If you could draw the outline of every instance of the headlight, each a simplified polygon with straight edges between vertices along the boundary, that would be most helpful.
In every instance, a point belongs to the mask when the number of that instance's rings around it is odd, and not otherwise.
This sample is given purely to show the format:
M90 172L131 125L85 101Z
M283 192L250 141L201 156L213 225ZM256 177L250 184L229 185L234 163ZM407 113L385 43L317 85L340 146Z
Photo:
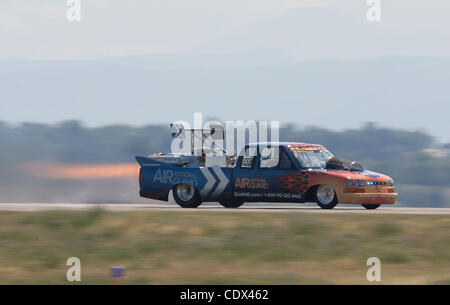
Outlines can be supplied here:
M349 186L357 186L361 187L365 186L365 180L347 180L346 185Z
M391 178L388 182L388 186L394 186L395 185L393 180Z

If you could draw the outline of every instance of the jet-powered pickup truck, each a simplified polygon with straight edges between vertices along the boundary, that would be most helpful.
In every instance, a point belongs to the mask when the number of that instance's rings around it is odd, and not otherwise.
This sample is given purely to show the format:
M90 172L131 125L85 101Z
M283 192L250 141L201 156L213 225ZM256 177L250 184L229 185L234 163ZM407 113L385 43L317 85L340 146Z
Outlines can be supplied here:
M385 175L365 170L360 164L335 157L323 145L302 143L275 143L258 143L245 146L243 154L236 158L226 158L225 164L218 164L208 159L208 155L159 154L136 158L141 167L139 176L140 192L141 197L168 201L169 192L172 190L175 201L183 208L196 208L203 202L218 202L228 208L236 208L247 202L316 202L322 209L331 209L338 204L360 204L367 209L375 209L382 204L395 204L398 196L392 179ZM279 155L274 159L274 152ZM249 150L257 152L251 154Z

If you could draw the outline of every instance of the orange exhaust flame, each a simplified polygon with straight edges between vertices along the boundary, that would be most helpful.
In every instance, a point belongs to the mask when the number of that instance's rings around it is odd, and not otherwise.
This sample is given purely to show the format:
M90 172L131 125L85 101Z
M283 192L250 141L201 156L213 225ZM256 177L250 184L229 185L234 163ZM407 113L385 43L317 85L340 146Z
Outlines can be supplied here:
M22 168L30 173L34 177L54 179L76 179L80 180L89 179L108 179L113 178L136 177L137 179L139 172L139 165L134 163L120 163L98 164L72 164L49 162L26 162L22 164Z

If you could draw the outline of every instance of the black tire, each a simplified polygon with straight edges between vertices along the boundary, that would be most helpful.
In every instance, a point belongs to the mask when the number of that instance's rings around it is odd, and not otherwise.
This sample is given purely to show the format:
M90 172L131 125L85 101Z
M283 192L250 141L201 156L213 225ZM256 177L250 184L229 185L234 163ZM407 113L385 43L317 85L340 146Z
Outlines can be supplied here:
M363 207L369 210L377 209L380 205L381 204L362 204Z
M333 188L331 186L327 185L320 185L315 188L314 193L315 202L323 209L333 209L338 203L337 197L335 192ZM327 195L326 199L323 195L320 194L325 190L327 194Z
M177 185L173 187L173 196L177 204L184 208L196 208L203 202L201 202L198 190L191 184L187 183L183 183ZM192 197L186 196L179 192L184 192L180 189L186 189L184 188L189 188L189 194L192 194Z
M226 208L238 208L245 203L241 201L220 201L219 203Z

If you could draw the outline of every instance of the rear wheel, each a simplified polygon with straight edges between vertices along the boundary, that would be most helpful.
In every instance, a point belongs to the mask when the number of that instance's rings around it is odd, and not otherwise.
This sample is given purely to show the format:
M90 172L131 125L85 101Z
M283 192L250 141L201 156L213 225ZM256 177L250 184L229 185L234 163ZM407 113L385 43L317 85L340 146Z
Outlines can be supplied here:
M240 201L220 201L219 203L226 208L237 208L244 204L244 202Z
M363 207L370 210L376 209L381 205L379 204L362 204Z
M337 204L338 203L336 194L334 190L331 186L327 185L319 185L316 190L315 193L315 200L319 206L323 209L333 209Z
M177 204L184 208L197 208L201 203L199 194L197 190L192 184L188 183L183 183L175 186L173 190L173 195L175 200Z

